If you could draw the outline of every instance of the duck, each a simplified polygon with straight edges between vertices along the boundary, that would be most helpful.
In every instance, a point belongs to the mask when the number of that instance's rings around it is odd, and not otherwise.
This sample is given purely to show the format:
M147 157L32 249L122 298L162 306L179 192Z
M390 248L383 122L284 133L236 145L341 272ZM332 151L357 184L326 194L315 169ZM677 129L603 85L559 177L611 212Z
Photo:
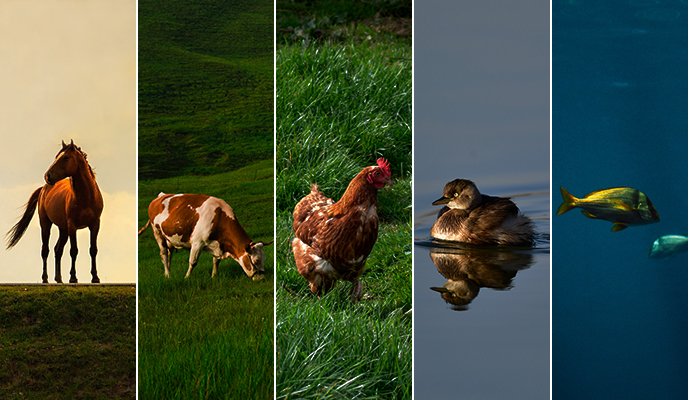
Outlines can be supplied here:
M431 237L436 240L459 242L475 245L496 246L533 246L535 241L534 223L522 213L510 198L490 196L481 194L474 182L467 179L456 179L444 185L443 196L432 203L432 205L444 205L431 228Z

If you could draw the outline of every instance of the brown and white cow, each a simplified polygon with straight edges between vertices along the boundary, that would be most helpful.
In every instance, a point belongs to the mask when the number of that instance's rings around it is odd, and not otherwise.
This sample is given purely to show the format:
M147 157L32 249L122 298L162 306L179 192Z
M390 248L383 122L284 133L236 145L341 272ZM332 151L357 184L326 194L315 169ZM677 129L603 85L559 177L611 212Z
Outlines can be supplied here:
M247 276L255 280L263 279L263 247L272 243L253 242L238 222L231 207L221 199L201 194L169 194L161 193L150 203L148 211L149 219L144 227L139 230L140 235L150 224L160 250L160 256L165 269L165 276L170 277L171 248L190 248L189 268L185 276L187 279L196 265L201 250L206 250L213 255L213 266L212 277L216 277L218 264L221 259L231 257L240 264Z

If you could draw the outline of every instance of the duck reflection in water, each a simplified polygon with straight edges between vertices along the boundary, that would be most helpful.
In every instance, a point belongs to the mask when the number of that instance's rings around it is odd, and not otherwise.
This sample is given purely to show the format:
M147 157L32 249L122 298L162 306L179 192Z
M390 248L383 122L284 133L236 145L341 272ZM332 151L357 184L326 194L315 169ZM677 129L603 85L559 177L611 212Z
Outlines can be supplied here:
M438 271L447 280L442 287L434 287L430 289L440 293L442 298L448 303L452 305L452 309L460 311L466 310L468 305L476 298L481 288L486 287L498 290L509 290L512 286L512 281L519 270L528 268L533 262L533 257L530 252L504 248L500 249L478 248L432 248L430 252L430 256Z

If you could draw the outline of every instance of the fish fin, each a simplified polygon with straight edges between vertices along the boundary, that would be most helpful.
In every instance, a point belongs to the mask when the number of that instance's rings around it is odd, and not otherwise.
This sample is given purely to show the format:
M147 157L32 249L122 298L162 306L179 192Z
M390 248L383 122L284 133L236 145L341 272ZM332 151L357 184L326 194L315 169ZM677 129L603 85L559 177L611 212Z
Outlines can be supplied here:
M572 195L562 186L560 189L563 200L563 203L558 207L557 215L561 215L570 210L576 207L576 202L578 199Z
M626 228L627 228L627 226L626 224L618 223L614 223L611 229L613 232L617 232Z
M598 217L594 214L588 211L584 210L581 211L586 217L594 219L598 219Z

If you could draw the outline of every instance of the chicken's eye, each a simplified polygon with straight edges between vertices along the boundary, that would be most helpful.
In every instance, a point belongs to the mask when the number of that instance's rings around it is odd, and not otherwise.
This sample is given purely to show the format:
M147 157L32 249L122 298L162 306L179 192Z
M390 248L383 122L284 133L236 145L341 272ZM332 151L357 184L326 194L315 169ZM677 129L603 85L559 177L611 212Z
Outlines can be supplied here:
M380 176L380 171L376 170L374 173L375 176L378 177Z

